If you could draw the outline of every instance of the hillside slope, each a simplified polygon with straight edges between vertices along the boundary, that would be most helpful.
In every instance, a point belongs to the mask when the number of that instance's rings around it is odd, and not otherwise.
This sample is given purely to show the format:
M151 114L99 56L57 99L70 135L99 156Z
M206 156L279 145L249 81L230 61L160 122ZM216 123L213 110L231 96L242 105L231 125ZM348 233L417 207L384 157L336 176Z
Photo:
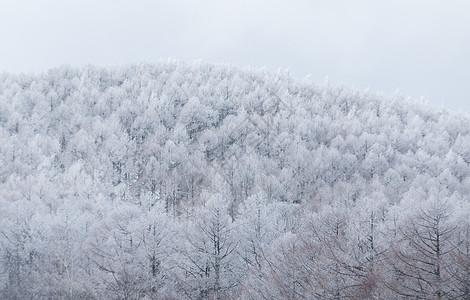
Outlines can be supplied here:
M342 87L294 80L288 74L237 68L229 65L168 63L146 64L112 68L88 66L80 68L62 67L37 75L0 74L0 299L158 299L162 298L215 299L240 298L244 299L415 298L469 298L470 236L470 213L467 196L470 191L470 117L432 108L397 95L385 96Z

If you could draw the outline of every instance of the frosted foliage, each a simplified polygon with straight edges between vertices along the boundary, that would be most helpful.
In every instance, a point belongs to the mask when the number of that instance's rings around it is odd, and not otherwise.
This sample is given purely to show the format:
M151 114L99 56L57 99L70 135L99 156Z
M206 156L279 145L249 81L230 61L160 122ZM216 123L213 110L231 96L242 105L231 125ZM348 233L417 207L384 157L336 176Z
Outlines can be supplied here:
M470 118L465 115L431 108L398 95L381 95L328 84L314 85L310 80L296 81L285 72L273 72L202 63L188 64L173 61L117 67L62 67L38 74L1 74L0 79L0 299L396 299L470 299L470 223L468 195L470 191Z

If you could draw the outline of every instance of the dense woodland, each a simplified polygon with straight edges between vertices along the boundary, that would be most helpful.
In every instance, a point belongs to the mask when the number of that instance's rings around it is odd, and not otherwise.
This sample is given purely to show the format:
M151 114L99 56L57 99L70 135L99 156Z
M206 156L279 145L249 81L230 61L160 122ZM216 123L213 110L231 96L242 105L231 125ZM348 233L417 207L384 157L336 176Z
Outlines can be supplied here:
M39 74L0 74L0 299L470 299L470 116L431 108L423 103L397 95L385 95L328 84L294 79L287 73L237 68L229 65L187 64L172 61L119 67L62 67Z

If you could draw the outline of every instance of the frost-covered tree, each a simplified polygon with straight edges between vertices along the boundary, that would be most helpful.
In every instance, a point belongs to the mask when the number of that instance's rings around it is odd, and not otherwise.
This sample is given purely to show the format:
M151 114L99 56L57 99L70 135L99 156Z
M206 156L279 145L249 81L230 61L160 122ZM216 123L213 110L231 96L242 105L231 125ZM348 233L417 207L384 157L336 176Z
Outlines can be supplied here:
M390 252L390 272L388 286L398 297L405 297L421 299L440 299L459 298L459 295L454 293L455 278L453 274L457 261L451 258L458 245L457 225L453 221L451 217L455 208L454 199L431 198L427 201L417 205L414 211L408 213L398 226L398 232Z
M176 266L175 277L182 294L190 299L225 299L240 284L240 275L236 250L239 243L235 234L235 228L228 213L227 201L219 195L214 195L207 203L196 212L193 221L187 222L183 231L181 240L177 245L176 252L174 258Z

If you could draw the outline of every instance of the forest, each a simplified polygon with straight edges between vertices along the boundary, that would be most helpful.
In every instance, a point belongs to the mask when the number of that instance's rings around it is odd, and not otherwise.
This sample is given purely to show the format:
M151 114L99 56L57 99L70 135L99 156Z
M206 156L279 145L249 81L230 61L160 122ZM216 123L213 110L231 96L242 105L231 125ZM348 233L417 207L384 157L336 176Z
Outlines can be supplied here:
M286 71L273 72L263 69L239 68L234 65L164 61L115 67L63 66L40 73L22 74L0 73L0 299L119 299L126 300L177 299L470 299L470 115L429 107L423 100L354 89L326 81L316 84L309 78L295 79Z

